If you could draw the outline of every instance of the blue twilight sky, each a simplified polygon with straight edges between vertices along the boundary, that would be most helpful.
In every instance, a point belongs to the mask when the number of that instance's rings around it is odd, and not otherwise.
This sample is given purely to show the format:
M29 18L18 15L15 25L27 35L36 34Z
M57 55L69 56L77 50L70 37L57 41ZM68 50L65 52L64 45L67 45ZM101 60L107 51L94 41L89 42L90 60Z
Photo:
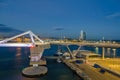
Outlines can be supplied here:
M116 39L120 39L120 0L0 0L0 24L4 24L9 26L10 27L25 31L30 30L38 34L41 34L41 36L60 36L60 32L61 34L67 37L78 37L80 33L81 30L85 31L87 34L87 38L90 39L102 39L103 35L105 39L111 39L109 40Z

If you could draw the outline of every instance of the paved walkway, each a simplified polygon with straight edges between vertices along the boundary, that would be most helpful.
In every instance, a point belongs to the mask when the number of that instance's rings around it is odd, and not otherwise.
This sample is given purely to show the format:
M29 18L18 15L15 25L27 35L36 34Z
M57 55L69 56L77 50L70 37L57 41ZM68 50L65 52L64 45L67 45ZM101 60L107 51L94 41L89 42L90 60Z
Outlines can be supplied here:
M109 73L108 72L102 73L99 72L99 69L97 69L87 64L78 64L74 63L73 64L77 66L75 67L77 67L83 71L93 80L120 80L120 78Z

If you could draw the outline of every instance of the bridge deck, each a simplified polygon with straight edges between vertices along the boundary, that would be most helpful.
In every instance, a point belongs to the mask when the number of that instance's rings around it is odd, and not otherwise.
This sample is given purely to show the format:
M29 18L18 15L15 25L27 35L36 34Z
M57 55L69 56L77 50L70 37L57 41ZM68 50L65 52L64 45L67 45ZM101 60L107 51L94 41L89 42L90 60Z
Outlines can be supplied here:
M74 45L85 46L89 46L102 47L107 47L120 48L120 44L118 43L110 43L104 42L106 43L100 42L102 43L94 42L63 42L57 41L53 41L49 43L53 44L66 45Z

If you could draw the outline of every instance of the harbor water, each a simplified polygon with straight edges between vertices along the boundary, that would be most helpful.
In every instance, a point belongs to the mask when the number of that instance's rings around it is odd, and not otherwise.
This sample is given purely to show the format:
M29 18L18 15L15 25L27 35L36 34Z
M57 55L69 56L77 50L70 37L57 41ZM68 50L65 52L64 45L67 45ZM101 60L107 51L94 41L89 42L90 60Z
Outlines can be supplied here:
M47 59L47 65L46 65L48 69L48 73L45 75L40 77L34 78L32 78L24 77L21 73L24 68L29 66L29 61L30 49L28 48L23 47L25 48L16 47L18 48L12 47L0 47L0 80L81 80L76 74L65 65L62 63L58 63L56 60L52 59ZM44 56L53 56L56 52L57 54L58 46L59 45L51 45L51 48L44 51L43 57ZM94 47L81 47L81 49L83 49L90 50L94 52L96 51ZM67 50L68 49L64 46L59 46L59 48L61 48L63 52L66 52ZM69 46L71 50L74 50L78 48L78 46L75 46L71 45L73 46ZM118 48L116 52L116 57L120 56L120 51ZM99 53L100 55L102 51L100 47L98 55ZM112 51L111 52L112 54Z
M40 77L34 78L32 78L24 77L21 73L24 68L29 66L29 57L30 51L29 53L29 48L21 48L17 47L19 48L11 47L12 48L4 47L0 47L0 56L1 54L0 59L0 80L81 80L75 73L70 70L67 66L62 63L57 63L56 60L52 59L47 59L47 63L48 73L45 75ZM49 56L54 54L55 53L56 53L57 46L53 45L50 49L44 51L44 56L47 56L45 55Z

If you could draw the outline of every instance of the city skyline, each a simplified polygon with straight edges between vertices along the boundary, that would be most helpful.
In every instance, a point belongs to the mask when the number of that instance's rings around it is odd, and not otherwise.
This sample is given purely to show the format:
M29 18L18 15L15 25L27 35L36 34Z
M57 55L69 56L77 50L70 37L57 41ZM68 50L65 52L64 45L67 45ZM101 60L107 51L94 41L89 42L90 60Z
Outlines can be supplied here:
M118 0L74 0L49 0L13 0L15 1L7 0L1 0L0 3L0 24L3 24L8 25L8 26L19 30L26 31L30 30L34 32L43 36L52 37L60 36L61 32L63 34L61 35L68 37L72 37L79 38L79 34L81 30L85 31L87 34L87 39L101 39L103 38L112 40L115 39L120 39L120 35L119 37L120 31L119 32L120 26L120 4L119 6L120 1Z

